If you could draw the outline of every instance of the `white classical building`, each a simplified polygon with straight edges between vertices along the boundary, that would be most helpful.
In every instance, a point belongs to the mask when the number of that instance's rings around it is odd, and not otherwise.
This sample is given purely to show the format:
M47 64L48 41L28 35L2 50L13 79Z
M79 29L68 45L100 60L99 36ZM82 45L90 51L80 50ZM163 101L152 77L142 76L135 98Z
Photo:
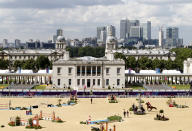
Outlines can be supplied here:
M188 74L192 74L192 58L188 58L188 59L184 61L184 67L183 65L184 70L183 68L183 73Z
M64 58L57 61L53 63L53 86L55 87L62 88L66 88L68 87L77 89L82 88L109 88L107 87L116 88L120 88L125 87L125 64L123 60L117 59L114 58L114 52L117 48L117 41L115 37L114 37L110 34L107 38L105 56L100 58L96 58L88 56L76 58L70 58L69 56L69 52L65 50L65 46L66 47L64 38L56 42L57 46L64 50Z

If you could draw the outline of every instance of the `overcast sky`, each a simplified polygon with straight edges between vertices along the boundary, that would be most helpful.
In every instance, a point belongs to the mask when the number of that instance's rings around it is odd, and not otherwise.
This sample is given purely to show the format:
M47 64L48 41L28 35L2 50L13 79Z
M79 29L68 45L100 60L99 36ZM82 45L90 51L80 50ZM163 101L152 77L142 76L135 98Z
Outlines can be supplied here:
M56 29L61 28L64 30L64 36L67 38L81 38L90 36L92 37L96 36L96 26L110 25L111 24L116 26L117 30L116 34L119 38L119 27L120 19L124 18L133 19L137 19L144 23L149 19L152 23L152 37L157 39L158 35L158 28L163 25L164 27L171 26L175 26L179 27L180 33L180 37L183 37L185 44L192 42L192 0L0 0L0 43L5 37L11 41L17 38L22 40L24 42L30 38L35 39L39 39L43 41L46 41L52 37L56 33Z

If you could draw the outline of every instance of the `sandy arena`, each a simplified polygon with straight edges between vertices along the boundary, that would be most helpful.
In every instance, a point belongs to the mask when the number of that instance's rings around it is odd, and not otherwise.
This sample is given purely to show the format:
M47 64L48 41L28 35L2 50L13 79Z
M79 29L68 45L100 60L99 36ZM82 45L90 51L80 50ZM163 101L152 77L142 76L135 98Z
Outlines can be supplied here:
M52 113L54 110L56 115L66 122L62 123L56 123L49 121L41 120L40 124L43 128L39 130L46 131L91 131L91 126L99 127L96 125L84 125L80 124L80 121L84 121L88 120L90 114L91 118L92 116L92 120L104 120L109 116L117 114L123 116L123 109L128 110L133 103L138 104L135 98L118 98L119 103L109 103L107 98L93 98L93 104L90 104L90 99L78 99L78 104L73 106L56 107L52 107L48 108L47 106L42 104L43 103L56 105L59 98L0 98L0 104L8 103L10 99L13 107L24 106L28 107L31 105L39 105L38 109L32 109L33 116L39 113L41 109L45 113ZM132 114L134 113L130 114L129 118L122 118L125 120L122 122L110 123L108 127L112 127L115 123L116 127L116 131L180 131L178 130L187 131L192 131L192 125L191 123L192 119L192 98L175 98L176 103L189 106L189 108L182 109L180 108L170 107L166 104L167 98L141 98L146 102L150 102L154 106L158 108L158 110L154 110L150 112L147 111L147 115L139 116ZM25 115L25 111L7 110L0 110L0 125L5 125L5 127L0 129L2 131L20 131L25 130L29 131L31 129L25 129L25 126L16 127L12 127L8 126L8 124L10 117L14 117L19 116L23 119L27 119L31 117ZM171 119L168 121L155 121L154 118L160 109L163 109L167 118ZM67 102L68 98L62 98L62 103ZM145 110L147 105L144 105Z

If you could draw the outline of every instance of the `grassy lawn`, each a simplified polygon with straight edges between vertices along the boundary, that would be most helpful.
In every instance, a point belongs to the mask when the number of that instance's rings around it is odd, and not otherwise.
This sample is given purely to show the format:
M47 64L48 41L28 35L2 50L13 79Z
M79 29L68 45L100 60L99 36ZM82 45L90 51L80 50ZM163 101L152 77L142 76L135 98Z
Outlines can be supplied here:
M137 90L145 90L145 88L141 86L131 86L130 89Z
M8 84L0 84L0 89L2 89L10 85Z
M33 88L33 89L37 89L44 90L46 89L47 85L38 85L34 87Z
M189 90L190 89L190 85L167 85L170 87L177 87L174 89L183 90Z

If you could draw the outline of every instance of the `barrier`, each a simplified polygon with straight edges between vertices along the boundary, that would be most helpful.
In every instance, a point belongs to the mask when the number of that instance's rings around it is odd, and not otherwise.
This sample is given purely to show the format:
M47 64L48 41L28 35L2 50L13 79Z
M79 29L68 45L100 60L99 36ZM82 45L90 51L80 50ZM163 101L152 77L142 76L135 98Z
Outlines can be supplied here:
M30 123L28 123L28 119L20 118L20 126L26 126ZM10 122L15 122L16 124L16 117L10 117Z
M8 103L6 104L0 104L0 110L9 110L10 108L10 104Z
M21 125L21 126L25 126L29 125L28 120L26 120L22 119L21 121L20 119Z
M43 113L41 110L40 113L38 117L40 118L38 119L47 120L52 120L50 121L55 120L55 112L51 113L53 114L47 113Z

